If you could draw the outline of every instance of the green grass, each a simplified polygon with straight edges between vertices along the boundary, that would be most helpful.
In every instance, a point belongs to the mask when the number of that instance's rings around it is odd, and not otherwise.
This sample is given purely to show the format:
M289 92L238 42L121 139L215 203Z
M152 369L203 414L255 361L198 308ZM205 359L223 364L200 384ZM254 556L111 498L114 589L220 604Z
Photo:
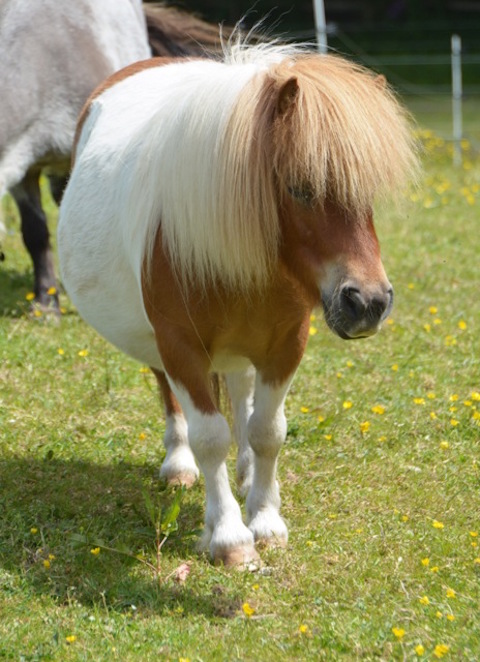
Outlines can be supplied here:
M397 294L392 320L376 338L348 344L329 333L318 314L308 350L287 403L290 434L281 455L282 513L290 525L289 549L262 551L267 570L257 574L226 572L195 553L195 534L203 520L204 496L202 482L184 496L176 531L163 546L161 574L165 578L186 560L191 570L186 582L158 582L155 572L122 551L155 562L155 540L144 492L167 503L173 496L157 483L164 421L153 378L84 325L63 295L65 312L59 325L29 316L26 296L32 285L31 267L21 243L12 202L4 202L9 234L3 244L7 259L0 268L0 659L13 660L288 660L436 660L449 647L444 659L480 659L480 514L479 391L479 253L480 159L465 145L465 167L454 172L446 145L426 133L425 177L403 214L387 207L377 212L384 262ZM90 553L99 542L118 551ZM246 603L255 611L249 619L241 607ZM56 211L47 199L53 229ZM420 658L415 650L419 644L426 650ZM405 631L400 639L391 628Z

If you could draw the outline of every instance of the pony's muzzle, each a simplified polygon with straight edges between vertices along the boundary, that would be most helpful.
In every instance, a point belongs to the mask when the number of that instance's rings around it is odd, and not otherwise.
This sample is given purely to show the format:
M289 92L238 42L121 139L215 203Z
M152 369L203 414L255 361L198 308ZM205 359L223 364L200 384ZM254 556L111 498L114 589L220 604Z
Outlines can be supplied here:
M352 283L347 283L342 286L330 300L324 298L324 309L326 322L332 330L344 339L352 339L366 337L373 335L380 329L382 323L390 313L393 303L393 289L389 283L374 290L365 290Z

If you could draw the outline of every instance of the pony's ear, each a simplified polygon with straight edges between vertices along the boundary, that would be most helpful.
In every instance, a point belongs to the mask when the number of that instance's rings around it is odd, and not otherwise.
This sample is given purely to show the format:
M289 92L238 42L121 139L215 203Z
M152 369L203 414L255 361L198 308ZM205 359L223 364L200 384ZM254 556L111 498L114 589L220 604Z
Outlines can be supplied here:
M282 85L279 91L277 99L277 113L281 115L285 114L295 101L298 95L299 89L297 78L293 76Z

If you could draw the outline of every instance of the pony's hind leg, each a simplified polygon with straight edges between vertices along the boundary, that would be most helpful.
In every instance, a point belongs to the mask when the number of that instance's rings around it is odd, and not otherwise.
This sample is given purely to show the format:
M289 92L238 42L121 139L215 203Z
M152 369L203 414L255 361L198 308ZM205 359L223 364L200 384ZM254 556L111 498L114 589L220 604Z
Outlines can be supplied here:
M237 485L241 496L247 496L253 480L253 452L248 440L248 421L253 410L253 400L255 381L255 370L252 365L248 370L227 374L225 378L233 410L234 435L238 448L236 467L237 476Z
M249 442L254 452L254 467L253 482L247 498L247 509L248 525L256 541L285 547L288 539L288 531L284 521L279 514L280 504L279 488L276 478L277 456L286 436L287 423L284 413L284 403L290 381L275 386L264 383L257 373L254 410L248 421Z
M179 484L190 488L198 478L199 472L189 445L187 424L180 406L168 383L164 373L155 369L151 369L156 377L165 406L166 420L166 429L163 442L166 450L166 456L160 470L160 476L172 484Z

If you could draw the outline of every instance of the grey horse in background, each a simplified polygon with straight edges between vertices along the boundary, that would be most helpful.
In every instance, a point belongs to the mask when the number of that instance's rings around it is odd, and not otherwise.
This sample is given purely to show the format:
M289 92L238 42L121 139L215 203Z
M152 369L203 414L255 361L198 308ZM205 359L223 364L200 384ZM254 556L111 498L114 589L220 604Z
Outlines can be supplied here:
M157 55L170 56L204 55L219 49L219 30L189 14L161 5L143 5L139 0L0 0L0 198L9 190L20 212L23 240L33 262L35 303L45 309L59 310L58 291L46 216L41 203L39 179L43 170L48 176L53 199L59 204L70 171L70 156L77 118L84 103L95 87L109 75L130 63Z

